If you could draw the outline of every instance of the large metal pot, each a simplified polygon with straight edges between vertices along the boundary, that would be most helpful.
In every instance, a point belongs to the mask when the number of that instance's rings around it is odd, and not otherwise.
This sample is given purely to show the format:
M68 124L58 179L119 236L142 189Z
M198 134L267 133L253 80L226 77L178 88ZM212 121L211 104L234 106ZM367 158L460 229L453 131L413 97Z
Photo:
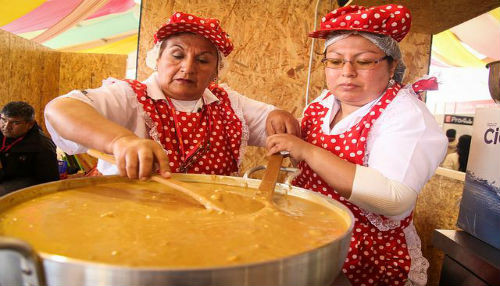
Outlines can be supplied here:
M286 184L279 184L275 187L277 192L299 197L327 206L340 214L348 225L348 231L337 239L321 247L296 255L265 262L224 267L204 268L142 268L93 263L45 253L37 253L25 242L13 238L0 237L0 286L21 285L83 285L93 286L98 285L287 285L330 285L339 274L348 250L353 226L353 217L351 212L343 205L322 195L297 187L291 187ZM113 176L109 177L105 176L61 181L29 187L0 198L0 212L12 205L47 193L85 186L128 180L124 178ZM186 174L175 174L175 178L184 181L243 186L258 187L260 180L235 177Z

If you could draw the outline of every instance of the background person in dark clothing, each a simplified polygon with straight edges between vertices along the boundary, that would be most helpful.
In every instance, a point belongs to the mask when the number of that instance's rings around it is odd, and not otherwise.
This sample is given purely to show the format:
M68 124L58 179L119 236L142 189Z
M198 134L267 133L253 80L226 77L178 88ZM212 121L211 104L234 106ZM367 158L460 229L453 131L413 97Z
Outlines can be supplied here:
M448 144L447 155L452 153L456 152L457 141L456 140L456 130L454 129L450 129L446 130L446 135L448 139Z
M460 171L462 172L466 172L469 153L471 141L471 135L463 135L459 137L458 142L456 146L456 152L447 155L442 165L442 167Z
M469 135L462 135L461 137L460 135L457 145L457 150L459 165L459 171L466 172L471 141L471 136Z
M0 112L0 196L12 191L29 186L59 179L58 165L56 151L56 147L52 140L44 135L42 131L34 120L34 109L28 104L24 102L10 102L4 106Z

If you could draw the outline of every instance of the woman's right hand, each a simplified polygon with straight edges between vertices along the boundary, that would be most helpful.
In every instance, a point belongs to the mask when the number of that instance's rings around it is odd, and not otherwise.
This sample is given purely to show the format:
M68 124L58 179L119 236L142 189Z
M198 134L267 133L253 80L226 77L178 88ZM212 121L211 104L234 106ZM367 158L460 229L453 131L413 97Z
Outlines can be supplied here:
M281 151L288 151L291 158L298 162L305 160L308 156L308 152L317 147L309 143L298 137L288 134L281 133L283 134L275 134L267 137L266 143L266 147L268 151L267 156L271 155Z
M126 135L113 140L110 147L115 158L116 164L121 175L126 176L131 179L145 179L151 176L154 171L155 173L155 166L159 167L159 174L164 177L170 177L170 172L168 158L162 147L155 141L148 139L140 138L134 135Z

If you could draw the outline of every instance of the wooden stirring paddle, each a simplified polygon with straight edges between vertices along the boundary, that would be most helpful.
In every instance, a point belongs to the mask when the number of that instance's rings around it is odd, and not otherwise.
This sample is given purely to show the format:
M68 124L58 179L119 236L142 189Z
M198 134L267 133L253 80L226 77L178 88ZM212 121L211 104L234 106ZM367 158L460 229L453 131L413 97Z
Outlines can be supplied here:
M209 194L204 193L200 190L188 183L183 182L172 178L167 179L158 175L152 175L150 179L164 185L181 192L192 198L198 202L202 205L207 209L217 211L221 213L226 212L226 210L223 205L219 202L215 200L210 199ZM114 156L92 149L88 149L87 153L95 158L100 159L112 164L116 164Z
M274 192L276 183L279 175L280 170L284 156L288 155L288 152L277 153L272 155L268 157L268 163L262 180L259 186L259 195L265 198L267 201L272 202Z

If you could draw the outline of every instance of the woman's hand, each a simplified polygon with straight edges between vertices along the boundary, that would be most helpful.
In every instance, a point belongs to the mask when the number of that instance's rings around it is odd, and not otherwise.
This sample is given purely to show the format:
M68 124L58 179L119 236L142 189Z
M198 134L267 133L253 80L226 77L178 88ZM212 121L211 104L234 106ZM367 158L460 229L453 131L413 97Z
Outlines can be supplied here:
M276 134L268 137L266 141L266 147L268 150L268 155L271 155L281 151L286 151L290 152L291 158L297 161L303 161L307 156L308 152L315 148L315 146L306 142L300 138L287 134Z
M266 132L269 137L274 134L278 134L283 133L294 135L300 138L300 125L296 118L290 113L286 111L277 109L270 112L266 120Z
M111 144L111 149L115 158L120 175L125 176L131 179L144 179L150 176L155 170L155 166L159 167L159 172L162 177L170 177L170 172L168 162L168 158L162 147L156 142L152 140L140 138L134 135L126 135L128 136L117 137Z

